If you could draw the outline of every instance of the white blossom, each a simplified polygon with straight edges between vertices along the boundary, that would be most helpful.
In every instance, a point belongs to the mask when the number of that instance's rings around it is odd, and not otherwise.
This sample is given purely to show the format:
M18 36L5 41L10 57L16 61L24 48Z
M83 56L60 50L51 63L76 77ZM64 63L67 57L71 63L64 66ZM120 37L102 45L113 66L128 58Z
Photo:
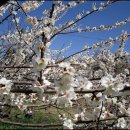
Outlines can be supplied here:
M78 14L76 18L77 19L81 19L82 18L81 14Z
M64 122L63 126L65 130L66 129L73 129L73 124L72 120L68 119L65 119Z
M56 102L57 100L56 104L57 102L57 105L64 107L67 107L72 106L72 103L70 99L65 95L63 96L57 97Z
M1 78L0 80L0 84L5 85L5 94L8 94L10 92L11 88L12 84L13 85L11 80L7 80L6 78Z
M51 28L49 27L45 27L44 26L43 31L45 34L50 34L51 32Z
M104 77L101 79L101 85L105 87L106 88L107 88L113 85L114 79L112 76L113 75L108 75Z
M16 15L18 13L16 11L12 11L12 14Z
M35 17L28 16L27 18L27 22L33 25L37 24L38 22L37 18Z
M77 5L75 1L71 1L73 2L69 2L70 7L73 7Z
M125 129L123 128L126 128L127 124L125 119L123 118L119 118L118 121L117 127Z
M40 56L34 56L33 59L33 65L34 69L35 69L39 71L43 69L47 66L49 59L45 57L44 58L40 58Z

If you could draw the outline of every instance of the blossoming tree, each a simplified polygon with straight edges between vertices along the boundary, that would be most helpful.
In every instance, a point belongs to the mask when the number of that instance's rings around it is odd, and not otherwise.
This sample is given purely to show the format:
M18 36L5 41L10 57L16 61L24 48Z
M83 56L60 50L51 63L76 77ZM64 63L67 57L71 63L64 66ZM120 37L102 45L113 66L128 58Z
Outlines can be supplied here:
M15 28L7 33L0 36L0 58L1 62L0 71L0 95L1 93L0 102L1 109L0 116L0 122L10 124L24 126L49 128L62 126L66 129L82 128L87 129L119 128L130 129L129 121L130 111L129 105L130 75L130 54L124 51L124 46L130 36L125 30L120 35L115 38L110 38L106 41L102 41L91 46L86 46L81 50L67 57L60 57L56 60L54 56L68 50L69 46L60 50L51 50L49 45L53 44L53 39L62 34L110 30L124 25L130 22L130 18L128 18L123 21L107 26L103 25L91 28L87 26L86 28L81 29L78 25L79 22L88 16L92 14L103 10L118 1L107 1L101 2L98 8L94 2L90 11L84 11L78 14L74 20L70 20L58 25L56 22L63 18L66 13L73 8L75 8L81 4L86 4L88 1L77 1L68 1L64 2L60 1L53 1L50 10L43 10L43 15L40 19L36 16L30 16L29 13L40 7L45 1L27 1L23 2L17 1L8 1L7 3L0 6L0 24L4 23L6 19L11 19ZM26 117L31 117L33 113L34 108L38 109L42 106L43 110L53 107L59 110L63 110L59 115L60 122L52 124L34 124L15 122L4 119L4 115L9 115L5 108L10 107L11 109L18 108L26 113ZM27 27L25 28L21 27L20 14L24 14L25 16ZM114 54L109 49L118 42L120 43L118 48ZM89 51L94 52L98 49L100 49L99 53L95 56L93 53L89 54ZM69 112L64 110L70 108L72 111Z

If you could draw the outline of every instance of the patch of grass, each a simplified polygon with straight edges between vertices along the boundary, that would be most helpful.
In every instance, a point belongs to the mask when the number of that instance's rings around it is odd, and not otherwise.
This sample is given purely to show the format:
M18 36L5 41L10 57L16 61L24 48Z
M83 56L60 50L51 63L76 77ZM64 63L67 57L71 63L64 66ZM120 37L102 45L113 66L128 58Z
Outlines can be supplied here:
M33 117L31 118L26 118L24 114L24 112L20 112L18 109L15 109L11 110L11 113L9 119L7 118L4 119L7 120L8 120L16 122L25 123L41 123L46 124L55 123L59 123L58 113L55 112L57 111L53 109L43 110L36 111L33 113ZM40 127L42 128L30 127L25 127L13 125L5 124L1 123L0 125L0 129L4 130L8 130L12 129L10 130L14 129L13 130L17 129L21 130L19 129L30 130L40 130L38 129L42 130L44 128ZM51 129L55 129L53 128L47 128L47 130ZM55 128L56 130L59 128ZM61 127L60 129L62 129Z

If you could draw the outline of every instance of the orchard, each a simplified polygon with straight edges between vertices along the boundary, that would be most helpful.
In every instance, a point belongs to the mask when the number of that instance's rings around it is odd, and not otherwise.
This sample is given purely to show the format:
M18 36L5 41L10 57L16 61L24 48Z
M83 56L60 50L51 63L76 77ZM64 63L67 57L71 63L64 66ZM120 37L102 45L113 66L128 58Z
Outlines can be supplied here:
M130 32L130 17L126 17L120 21L111 22L111 19L108 21L109 25L104 24L102 19L102 24L98 25L99 20L90 21L98 26L88 26L89 18L97 15L111 7L116 8L122 1L111 0L107 1L89 1L85 0L69 1L36 1L22 1L4 0L6 1L0 4L0 84L0 129L2 125L15 126L25 128L25 127L35 129L97 129L130 129L130 53L130 49L125 47L129 44ZM82 35L86 36L95 35L102 33L102 38L94 43L73 43L74 38L69 36L76 34L77 37ZM36 113L43 113L40 122L30 122L28 121L36 118ZM41 122L43 119L52 117L57 115L57 118L51 122ZM112 36L107 36L104 40L105 32L110 32ZM115 36L113 31L118 29L119 35ZM85 42L85 40L82 36L78 40ZM24 117L26 122L19 120ZM68 36L67 38L60 39L63 37ZM130 4L127 0L126 4ZM79 48L77 51L75 47ZM51 110L52 116L50 113Z

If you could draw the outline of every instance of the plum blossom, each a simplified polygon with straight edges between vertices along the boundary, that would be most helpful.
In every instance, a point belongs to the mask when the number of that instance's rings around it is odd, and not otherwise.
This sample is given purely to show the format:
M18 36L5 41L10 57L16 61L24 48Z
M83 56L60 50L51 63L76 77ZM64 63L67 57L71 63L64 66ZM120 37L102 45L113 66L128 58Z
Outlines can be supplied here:
M52 83L48 81L44 75L42 78L43 80L43 84L46 86L48 86Z
M74 88L72 86L70 89L66 91L66 94L69 100L76 100L77 98L77 96L75 92L74 93Z
M71 83L73 79L71 78L73 78L69 73L65 73L65 75L64 73L62 77L59 81L55 81L55 86L57 87L58 91L64 91L68 90L72 87Z
M85 120L85 116L84 112L80 112L82 113L76 114L74 116L74 120L77 121L81 121Z
M86 116L85 116L87 120L91 120L95 121L95 115L92 108L90 107L91 108L87 108L85 112Z
M114 79L112 76L113 75L108 75L104 77L101 79L101 85L105 87L105 88L109 88L108 87L113 85Z
M102 119L106 119L115 118L115 115L111 113L108 111L104 111L101 116ZM106 120L106 124L112 124L114 121L115 120Z
M114 117L116 116L111 113L107 111L104 111L103 115L103 119L115 118Z
M16 11L12 11L12 14L16 15L18 13Z
M77 19L81 19L82 17L81 13L80 15L79 13L76 18Z
M91 104L91 99L93 95L94 94L90 93L88 94L84 94L83 96L86 100L87 105L88 104Z
M66 118L64 119L63 128L66 129L73 129L73 124L72 120Z
M121 114L128 116L130 116L130 108L126 109L124 105L122 104L120 103L122 102L118 103L120 112L121 112Z
M33 25L38 24L38 21L36 17L34 17L28 16L27 18L27 22Z
M43 32L46 34L50 34L51 32L51 28L47 26L48 27L44 27L43 30Z
M35 43L37 44L34 45L34 50L38 55L41 51L41 49L45 51L47 49L43 43L44 42L39 41Z
M78 77L77 80L77 88L84 90L88 90L92 89L93 85L91 81L90 81L86 78Z
M4 16L3 15L11 5L12 4L9 4L5 6L0 6L0 16ZM12 3L13 3L13 2L12 1Z
M34 71L39 71L45 68L47 65L49 61L49 59L45 57L44 58L40 58L40 56L34 56L33 59L32 63L33 62Z
M56 101L57 105L62 106L60 107L65 107L72 106L72 101L65 95L63 96L57 97Z
M23 3L22 6L22 7L25 12L29 12L36 9L37 8L45 1L40 2L36 1L27 1Z
M23 51L25 50L22 49L18 49L16 50L16 54L15 58L17 59L15 59L19 65L25 58L25 55Z
M96 10L97 8L96 9L96 4L95 1L92 5L92 10Z
M120 118L119 117L118 122L116 126L123 129L127 127L127 124L125 119L124 118Z
M19 23L20 19L21 18L15 18L17 19L13 19L12 22L14 23L16 23L14 22Z
M99 93L95 95L96 97L91 101L91 105L94 107L101 106L101 102L104 101L105 98L104 97L102 94L103 93Z
M7 80L6 78L1 78L0 80L0 84L5 85L4 89L5 87L5 92L3 93L8 94L10 92L11 88L12 84L13 85L11 80Z
M68 90L72 87L74 87L72 85L74 72L74 68L69 65L71 64L67 63L61 63L59 66L64 69L63 72L61 79L57 81L55 81L55 86L57 87L58 91L64 91Z
M17 96L15 103L21 111L24 111L27 107L28 106L24 104L26 97L26 95L24 94L19 94L21 95Z
M94 108L94 112L93 112L95 119L99 117L101 111L101 109L103 113L105 111L105 107L102 107L102 105L98 105L100 106Z
M130 116L130 108L128 108L126 99L123 97L123 99L120 103L120 97L118 98L117 96L125 96L129 94L129 84L130 80L129 75L129 67L130 69L129 60L129 53L123 51L124 46L130 35L123 31L121 35L114 38L109 38L108 40L95 43L90 46L85 47L80 51L74 54L67 57L59 56L60 53L62 55L66 51L72 46L70 45L60 50L51 50L51 45L57 36L65 34L84 32L102 31L114 29L120 26L125 25L130 22L130 18L120 22L116 22L112 25L99 25L99 27L89 27L83 28L87 25L80 25L80 19L84 18L89 15L96 11L100 11L107 7L108 1L105 5L105 2L100 4L101 5L98 9L95 2L93 3L91 11L86 11L80 12L76 15L75 20L70 20L63 22L60 21L63 17L67 12L71 8L77 5L82 3L82 1L68 1L70 2L54 1L52 4L51 9L42 11L44 16L30 16L30 11L34 10L40 6L44 2L34 1L27 1L20 3L24 11L23 11L27 17L25 21L29 23L27 28L23 28L19 26L19 17L12 20L15 23L17 23L16 30L12 30L7 34L0 36L0 42L2 43L1 50L7 45L15 50L13 54L14 61L10 57L7 63L2 61L5 65L11 62L15 63L16 67L15 70L17 70L17 65L25 65L21 62L30 63L29 69L22 69L20 68L18 73L14 74L10 68L4 69L5 72L1 71L1 77L11 77L20 81L25 77L34 79L34 90L38 90L38 93L26 94L19 94L11 95L10 92L12 84L12 81L5 78L0 78L0 90L5 90L3 91L4 96L10 96L11 101L16 105L17 105L20 110L24 111L28 108L27 103L37 103L34 105L43 105L47 106L56 105L58 109L56 110L68 107L72 107L72 110L76 108L78 112L73 111L71 119L69 113L65 115L65 113L60 119L64 120L63 125L64 129L74 129L74 121L83 121L88 120L96 122L100 114L100 119L104 119L107 126L113 123L117 123L116 126L122 128L129 128L130 125L127 125L125 118L119 118L118 123L114 120L118 118L118 113L126 116ZM121 42L118 48L116 53L110 53L110 49L117 41ZM0 16L3 16L6 10L8 5L0 6ZM16 10L18 11L12 11L13 16L18 16L21 9ZM118 112L114 114L114 110L109 107L118 107ZM41 85L36 79L43 79L43 84ZM14 2L14 4L8 4L12 6L18 3ZM47 93L51 93L51 89L54 95L49 94ZM33 113L30 110L28 114ZM17 9L15 6L13 10ZM21 35L18 34L20 30ZM30 68L32 64L33 69ZM103 121L99 121L100 124ZM46 57L49 55L51 57ZM87 127L89 128L89 124Z
M27 105L22 105L24 104L20 103L18 104L18 108L22 111L26 110L27 109Z
M123 96L130 95L130 91L129 87L130 89L130 85L127 81L120 90L120 94L118 95Z
M86 108L85 108L81 105L79 104L77 108L77 112L74 116L74 120L76 121L80 121L83 120L81 121L85 120L85 112Z
M88 90L92 89L92 85L93 86L92 82L88 81L86 82L86 86L83 87L84 90Z
M77 5L75 1L71 1L73 2L69 2L70 7L73 7Z

